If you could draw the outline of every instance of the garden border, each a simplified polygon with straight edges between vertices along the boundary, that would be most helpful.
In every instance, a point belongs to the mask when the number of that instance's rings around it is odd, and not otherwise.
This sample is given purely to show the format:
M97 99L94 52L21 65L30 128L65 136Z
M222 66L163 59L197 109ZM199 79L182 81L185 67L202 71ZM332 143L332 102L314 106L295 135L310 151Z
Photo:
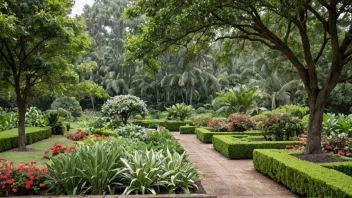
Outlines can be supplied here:
M195 129L198 127L194 126L180 126L179 128L180 134L195 134Z
M253 163L255 168L262 173L283 184L289 188L293 192L306 197L337 197L341 198L348 197L352 197L352 191L351 187L352 181L352 177L346 175L338 171L321 166L321 165L299 159L289 154L302 153L302 151L283 150L265 149L256 149L254 152Z
M201 141L204 143L212 143L212 137L215 135L244 135L257 136L262 135L262 132L260 131L254 131L236 132L212 132L209 127L205 127L201 128L197 128L195 129L196 137Z
M26 127L26 145L34 143L42 140L51 137L51 129L48 127ZM0 132L0 152L1 152L12 149L18 147L18 132L13 130L18 129L16 128L12 129L3 131ZM35 131L33 131L29 129L33 129ZM8 133L3 137L5 133Z
M257 141L255 140L251 141L247 141L239 138L248 137L249 139L253 137L246 135L215 135L212 139L214 149L221 153L225 156L231 159L253 159L253 149L285 149L286 145L299 145L301 146L306 144L304 142L296 141Z

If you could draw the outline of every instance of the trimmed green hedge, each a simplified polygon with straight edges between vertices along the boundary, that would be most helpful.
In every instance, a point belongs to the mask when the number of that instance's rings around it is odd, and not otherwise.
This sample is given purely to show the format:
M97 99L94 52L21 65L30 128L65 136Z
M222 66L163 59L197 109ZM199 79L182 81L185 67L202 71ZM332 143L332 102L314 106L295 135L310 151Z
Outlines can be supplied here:
M18 128L13 128L15 129L7 130L0 132L0 152L12 149L18 147ZM31 144L38 141L49 138L51 135L51 129L47 127L26 127L26 144Z
M178 131L180 126L192 125L192 121L185 121L167 120L135 120L133 123L133 124L148 128L157 128L157 124L159 123L162 126L171 131Z
M294 145L305 145L305 143L298 141L264 141L264 137L251 137L243 135L237 136L225 135L227 136L221 135L215 135L212 140L214 149L218 151L227 157L231 159L249 159L253 158L253 149L285 149L287 144Z
M346 175L338 171L326 168L317 164L301 160L291 155L293 153L301 153L301 152L289 150L281 150L257 149L259 150L254 150L253 159L254 166L257 170L266 175L290 188L292 192L296 193L304 197L330 197L343 198L352 197L352 190L351 186L352 182L352 177Z
M188 120L184 121L178 121L170 120L166 120L163 125L167 130L172 131L178 131L180 127L181 126L192 125L193 122Z
M347 175L352 176L352 161L347 161L343 162L339 162L329 163L325 163L321 164L321 166L331 169L333 169L343 173Z
M195 132L196 126L180 126L179 130L180 132L180 134L195 134Z
M262 132L260 131L254 131L236 132L212 132L209 127L205 127L203 128L196 128L195 132L198 139L204 143L212 143L212 137L215 135L244 135L257 136L262 135Z
M161 126L163 126L165 121L166 120L157 120L153 119L155 120L137 120L133 121L133 124L148 128L154 128L156 129L159 122Z

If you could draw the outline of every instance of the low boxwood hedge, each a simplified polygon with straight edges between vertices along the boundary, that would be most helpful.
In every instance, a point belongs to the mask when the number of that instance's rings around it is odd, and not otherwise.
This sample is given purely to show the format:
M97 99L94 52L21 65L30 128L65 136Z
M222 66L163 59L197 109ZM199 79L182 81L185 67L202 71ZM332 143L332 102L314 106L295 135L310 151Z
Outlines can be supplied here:
M231 159L249 159L253 158L253 149L285 149L287 144L294 145L305 145L305 142L295 141L264 141L264 138L261 136L256 136L252 137L244 135L239 135L241 136L235 135L214 135L212 141L214 149L218 151L227 157Z
M196 126L180 126L179 130L180 132L180 134L195 134L195 132Z
M195 132L198 139L204 143L212 143L212 137L215 135L244 135L257 136L262 135L262 132L260 131L254 131L236 132L212 132L210 128L209 127L206 127L202 128L196 128Z
M171 131L178 131L180 126L192 125L192 121L186 121L168 120L135 120L133 123L133 124L148 128L157 128L158 123L159 124L167 129Z
M347 161L343 162L339 162L329 163L325 163L321 164L321 166L331 169L333 169L343 173L347 175L352 176L352 161Z
M156 129L159 123L162 127L164 124L165 120L159 120L153 119L151 120L137 120L133 121L133 124L148 128L152 128Z
M335 170L324 167L320 165L299 159L289 154L297 153L303 151L261 149L254 150L253 159L254 166L257 170L288 187L293 192L305 197L334 197L343 198L352 197L352 190L351 186L352 182L352 177Z
M180 127L180 126L193 125L193 122L188 120L184 121L168 120L165 121L163 126L170 131L178 131Z
M7 130L0 132L0 152L12 149L18 147L18 128L13 128L15 129ZM51 129L47 127L26 127L25 132L26 130L26 144L31 144L38 141L49 138L51 135Z

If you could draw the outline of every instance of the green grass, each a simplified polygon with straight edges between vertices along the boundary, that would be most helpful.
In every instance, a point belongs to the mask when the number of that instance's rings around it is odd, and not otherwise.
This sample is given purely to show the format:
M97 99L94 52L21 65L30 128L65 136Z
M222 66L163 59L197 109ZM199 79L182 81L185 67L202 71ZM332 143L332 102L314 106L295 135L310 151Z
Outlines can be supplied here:
M74 145L74 141L72 141L68 139L63 136L52 136L51 138L40 141L27 146L27 148L31 148L36 149L36 151L26 152L8 151L0 153L0 158L3 158L9 161L11 161L15 163L15 165L19 165L22 162L27 162L36 161L37 163L37 167L46 167L46 163L50 161L46 159L43 159L44 153L44 151L48 149L54 145L56 143L61 144L65 146L70 146Z
M80 123L78 122L70 122L70 132L74 132L77 130L75 129L81 128L80 125Z

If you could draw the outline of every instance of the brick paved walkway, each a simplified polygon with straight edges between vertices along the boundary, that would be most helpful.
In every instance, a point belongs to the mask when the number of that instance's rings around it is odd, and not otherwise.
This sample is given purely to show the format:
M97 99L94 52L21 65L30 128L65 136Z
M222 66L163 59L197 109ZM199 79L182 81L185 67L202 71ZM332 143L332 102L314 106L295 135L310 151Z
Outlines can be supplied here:
M256 171L253 166L252 160L230 160L215 150L213 148L212 144L205 144L198 140L195 135L186 135L184 134L180 135L178 131L172 133L188 151L190 160L204 175L204 177L201 181L203 186L207 193L217 195L218 198L233 198L242 197L247 198L251 197L266 198L298 197L288 190L288 189L267 177Z

